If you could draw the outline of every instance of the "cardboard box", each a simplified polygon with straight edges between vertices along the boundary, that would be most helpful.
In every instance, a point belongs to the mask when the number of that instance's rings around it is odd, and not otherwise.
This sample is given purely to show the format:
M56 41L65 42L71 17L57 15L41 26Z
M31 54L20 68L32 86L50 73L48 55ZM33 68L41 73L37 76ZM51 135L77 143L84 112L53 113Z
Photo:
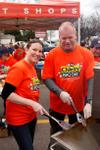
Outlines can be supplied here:
M9 133L8 135L8 129L7 128L3 129L0 128L0 138L3 138L8 137Z
M0 138L8 137L9 133L6 122L6 120L7 119L4 118L0 119Z

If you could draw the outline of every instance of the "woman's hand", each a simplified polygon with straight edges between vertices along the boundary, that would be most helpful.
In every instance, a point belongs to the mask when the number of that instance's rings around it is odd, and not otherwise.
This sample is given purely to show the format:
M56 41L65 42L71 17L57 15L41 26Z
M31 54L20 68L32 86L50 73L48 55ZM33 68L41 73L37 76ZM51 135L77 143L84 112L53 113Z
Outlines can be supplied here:
M24 98L13 92L8 96L8 100L9 98L11 102L18 104L29 106L31 106L35 112L41 115L46 114L48 115L48 112L44 109L42 105L39 104L39 103L29 99L25 98Z
M49 115L49 114L43 107L43 106L38 103L34 101L32 107L36 113L40 114L41 115L45 114Z

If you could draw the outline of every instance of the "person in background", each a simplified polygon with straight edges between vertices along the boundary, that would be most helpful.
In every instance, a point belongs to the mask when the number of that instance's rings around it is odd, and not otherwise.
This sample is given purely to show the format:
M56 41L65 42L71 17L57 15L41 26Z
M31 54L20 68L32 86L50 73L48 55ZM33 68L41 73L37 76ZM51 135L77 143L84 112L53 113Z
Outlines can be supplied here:
M10 67L12 66L17 62L14 58L9 52L9 49L5 47L1 47L0 52L0 70L2 70L2 74L5 73L7 73ZM4 72L3 73L3 71L4 71Z
M9 43L8 48L10 54L13 54L14 48L13 43Z
M84 47L85 47L86 43L83 39L80 43L81 46Z
M100 37L93 39L93 41L91 43L91 50L93 53L95 62L100 62Z
M24 59L18 62L9 70L2 93L2 97L4 100L6 104L6 118L8 125L9 128L12 132L16 140L20 150L34 150L33 144L32 144L34 137L35 128L37 119L37 114L41 114L47 113L45 109L40 105L38 101L39 99L39 81L37 77L36 71L34 67L34 64L38 62L42 55L42 51L43 47L42 42L38 40L32 40L34 41L28 43L26 53L26 55Z
M59 120L64 120L65 116L68 115L70 124L75 123L77 120L76 115L72 107L71 106L71 101L74 101L76 107L81 114L83 114L85 119L87 119L92 116L91 115L91 107L92 95L93 79L94 73L93 69L94 63L94 58L92 52L83 47L80 46L76 41L77 37L76 36L76 30L74 26L71 22L63 22L59 28L59 37L60 45L50 51L45 59L45 61L43 71L43 75L42 77L45 84L49 89L50 91L50 114L54 117ZM61 130L63 129L57 125L54 121L50 119L51 131L51 135ZM86 81L88 85L87 98L86 97ZM52 143L52 140L49 145L49 148Z
M34 40L32 39L36 39L34 35L31 35L29 38L30 43L32 41Z
M15 49L13 55L16 60L19 61L25 57L25 49L23 47L21 48L17 45L14 46Z

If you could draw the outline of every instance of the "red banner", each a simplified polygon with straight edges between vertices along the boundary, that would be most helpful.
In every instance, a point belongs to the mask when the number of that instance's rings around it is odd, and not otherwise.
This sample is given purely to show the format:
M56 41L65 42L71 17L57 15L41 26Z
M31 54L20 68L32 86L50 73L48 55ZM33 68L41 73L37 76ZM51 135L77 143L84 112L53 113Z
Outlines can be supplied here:
M64 17L69 18L79 18L80 16L80 6L79 2L74 2L76 3L69 3L65 5L66 4L60 5L42 5L36 4L38 5L33 4L35 5L29 4L22 4L6 3L0 3L0 18L66 18Z

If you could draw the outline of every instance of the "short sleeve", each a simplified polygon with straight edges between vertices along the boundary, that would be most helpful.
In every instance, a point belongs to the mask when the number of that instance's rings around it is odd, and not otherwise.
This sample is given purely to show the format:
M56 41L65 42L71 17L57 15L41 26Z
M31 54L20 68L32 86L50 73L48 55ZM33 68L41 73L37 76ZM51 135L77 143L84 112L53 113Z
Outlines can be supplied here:
M5 83L6 82L16 87L18 87L22 81L24 77L23 72L20 68L16 67L12 67L9 71L7 75L6 79Z
M47 78L53 78L54 76L54 64L53 57L53 53L49 53L46 57L45 60L42 74L42 78L45 80Z
M87 50L89 51L86 53L87 57L86 55L85 66L86 66L85 71L85 75L86 79L89 79L93 77L94 75L94 65L95 65L94 61L94 57L91 51Z

